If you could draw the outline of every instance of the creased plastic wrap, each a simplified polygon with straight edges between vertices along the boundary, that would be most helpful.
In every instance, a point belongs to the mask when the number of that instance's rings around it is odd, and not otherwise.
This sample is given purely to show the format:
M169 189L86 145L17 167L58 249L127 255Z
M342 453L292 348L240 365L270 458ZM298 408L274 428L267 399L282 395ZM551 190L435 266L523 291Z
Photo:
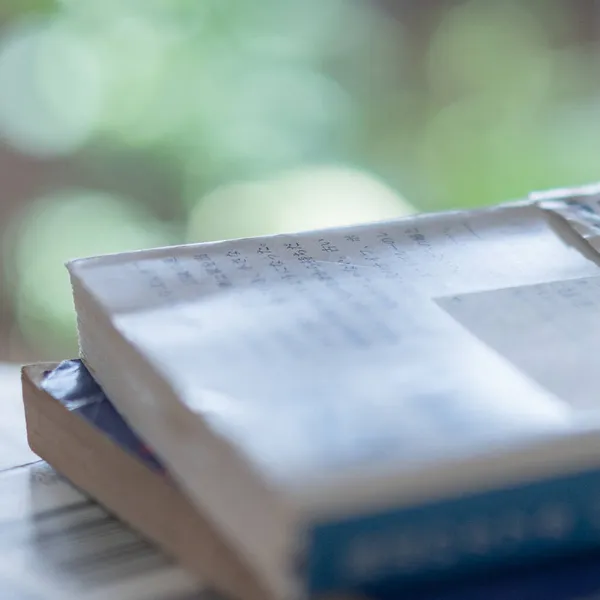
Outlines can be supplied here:
M69 410L77 414L100 430L126 451L135 456L150 468L156 471L163 471L161 464L149 449L134 433L108 400L103 391L80 360L68 360L62 362L57 368L47 373L42 383L42 388Z
M559 216L571 227L573 231L586 241L596 251L600 251L600 184L574 188L563 188L541 192L532 193L530 197L540 208Z

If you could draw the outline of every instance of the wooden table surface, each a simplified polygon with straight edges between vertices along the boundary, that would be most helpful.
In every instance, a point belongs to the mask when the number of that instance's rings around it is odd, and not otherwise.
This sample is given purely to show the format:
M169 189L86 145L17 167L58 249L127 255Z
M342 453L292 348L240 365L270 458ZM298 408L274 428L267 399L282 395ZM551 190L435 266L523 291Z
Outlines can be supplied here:
M21 397L20 368L16 365L0 363L0 471L10 469L34 462L40 459L30 450L27 442L25 420Z

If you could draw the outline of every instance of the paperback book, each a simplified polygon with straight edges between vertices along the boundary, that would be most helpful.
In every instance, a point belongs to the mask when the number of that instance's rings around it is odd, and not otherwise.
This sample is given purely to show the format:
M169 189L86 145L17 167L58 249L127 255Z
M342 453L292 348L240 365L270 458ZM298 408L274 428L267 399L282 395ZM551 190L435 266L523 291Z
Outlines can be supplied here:
M204 513L273 598L348 592L380 585L417 584L425 580L474 574L595 548L600 544L600 419L596 357L600 348L600 286L597 187L540 194L519 202L479 210L427 215L354 227L158 249L75 260L68 264L77 314L82 359L130 427L145 440L198 511Z

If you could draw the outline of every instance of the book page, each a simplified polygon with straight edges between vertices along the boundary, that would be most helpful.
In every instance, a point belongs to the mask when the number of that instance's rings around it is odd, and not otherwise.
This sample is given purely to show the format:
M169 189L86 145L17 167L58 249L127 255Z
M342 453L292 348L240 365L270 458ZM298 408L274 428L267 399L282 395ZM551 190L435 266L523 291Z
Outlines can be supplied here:
M582 253L579 237L568 227L559 233L546 212L530 205L516 205L481 211L428 215L385 223L315 232L175 247L75 261L69 265L71 272L85 278L85 284L111 314L162 307L245 289L263 290L281 283L291 286L306 280L330 281L340 274L349 274L369 287L370 278L383 276L393 282L399 294L407 287L418 289L424 296L431 297L485 290L593 275L598 271L596 262Z
M192 578L155 548L68 484L42 461L32 465L0 473L0 536L4 550L0 564L0 587L2 598L13 600L104 600L108 598L123 600L199 600L213 597L206 591L199 588Z
M277 303L260 302L260 297L223 294L203 302L179 305L177 310L156 309L145 313L120 315L115 322L136 346L143 348L157 370L166 376L188 409L199 415L277 478L294 478L298 473L337 472L345 468L380 468L396 463L407 469L414 463L468 452L479 446L491 452L495 446L528 435L566 430L572 421L569 407L525 377L481 343L449 315L407 287L401 297L393 297L394 287L386 280L370 279L369 294L351 277L338 276L335 291L322 283L306 283L302 296L275 287Z
M572 280L551 282L478 293L451 296L438 299L438 304L479 338L548 390L576 408L599 411L600 370L597 365L600 352L600 276Z

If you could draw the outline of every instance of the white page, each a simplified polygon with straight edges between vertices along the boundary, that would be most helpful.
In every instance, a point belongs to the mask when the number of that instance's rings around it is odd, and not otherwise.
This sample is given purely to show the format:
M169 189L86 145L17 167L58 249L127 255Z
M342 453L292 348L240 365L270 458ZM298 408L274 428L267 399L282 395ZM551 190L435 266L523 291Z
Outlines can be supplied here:
M199 600L211 597L191 577L154 547L109 515L105 511L74 488L30 450L27 443L19 369L16 365L0 365L0 504L0 598L8 600L102 600L109 598L124 600Z
M438 299L438 303L469 330L545 388L578 409L585 410L584 418L590 423L590 411L600 412L600 400L597 393L600 388L600 370L597 365L600 352L600 277L587 277L579 279L544 283L469 294L456 295Z
M161 249L70 262L80 322L80 341L84 357L119 410L153 447L181 485L268 578L278 571L282 548L287 551L286 515L278 519L280 503L308 520L435 499L564 472L596 459L596 450L575 442L581 431L573 409L476 336L436 302L438 298L598 275L598 255L563 221L536 206L519 204L489 210L432 215L353 228ZM247 519L239 503L245 477L256 473L279 493L262 497L254 519ZM206 424L223 440L221 454L207 452ZM258 552L254 541L266 525L275 525ZM232 451L243 459L227 468L226 457ZM130 371L120 369L123 360L136 367ZM107 315L121 339L106 323Z
M407 466L412 459L449 458L455 451L490 450L492 441L509 442L512 435L543 433L572 426L569 408L480 341L435 302L437 297L598 275L598 264L582 254L578 237L556 229L544 211L529 205L504 207L488 211L437 215L355 228L158 250L75 262L70 267L113 316L117 329L149 358L153 365L176 388L187 407L199 413L233 443L243 446L262 467L293 480L297 470L317 472L319 464L338 471L340 465L371 461L371 468L385 457ZM370 456L353 455L357 447Z
M248 288L260 290L279 282L294 284L299 279L327 279L342 271L358 277L368 286L370 275L384 275L394 282L400 293L407 285L430 297L486 290L597 274L597 263L582 255L577 234L568 235L568 227L559 236L544 212L533 205L502 207L486 211L426 215L416 218L350 228L177 247L100 257L72 263L71 269L85 276L85 283L110 313L134 311L139 313L147 308L172 306L176 303L208 295Z
M332 476L346 469L409 468L417 462L468 453L483 445L487 451L525 436L568 429L572 419L569 407L531 382L477 340L441 310L405 289L403 297L386 307L383 300L389 282L370 281L370 291L382 295L360 299L361 286L353 297L363 301L360 307L344 304L340 293L330 294L325 287L304 286L319 302L317 307L308 299L276 289L279 304L261 303L247 293L215 296L201 303L180 304L176 310L157 310L120 316L117 322L172 381L186 406L204 417L215 430L240 447L273 477L301 486L302 476ZM340 291L351 296L355 290L353 278L337 278Z
M30 449L27 442L25 420L22 398L19 366L0 363L0 470L11 468L33 462L39 459Z
M0 544L2 548L2 559L0 563L0 596L9 600L104 600L108 598L123 600L197 600L213 598L188 575L147 542L113 518L63 480L42 461L35 464L0 473Z

